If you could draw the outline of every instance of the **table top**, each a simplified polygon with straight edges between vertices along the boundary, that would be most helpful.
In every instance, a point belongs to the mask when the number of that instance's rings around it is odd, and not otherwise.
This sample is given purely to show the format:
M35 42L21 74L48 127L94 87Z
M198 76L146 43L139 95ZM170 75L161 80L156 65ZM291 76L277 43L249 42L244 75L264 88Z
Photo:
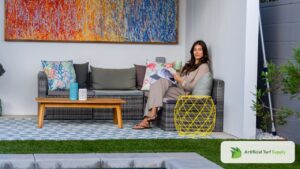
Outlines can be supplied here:
M88 98L88 99L83 101L79 100L71 100L68 98L36 98L35 100L39 103L68 103L85 104L89 103L94 104L92 103L99 104L120 104L125 103L127 102L119 98Z

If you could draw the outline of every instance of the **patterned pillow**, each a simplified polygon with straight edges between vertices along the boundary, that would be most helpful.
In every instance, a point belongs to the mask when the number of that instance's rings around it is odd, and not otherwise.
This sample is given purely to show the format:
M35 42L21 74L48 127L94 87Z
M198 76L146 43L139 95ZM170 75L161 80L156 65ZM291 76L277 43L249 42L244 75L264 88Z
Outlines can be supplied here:
M151 61L147 61L146 67L146 71L143 83L143 88L142 86L141 90L149 90L150 88L150 83L151 85L153 80L150 76L154 75L157 71L161 70L164 66L164 64L162 63L155 62Z
M45 73L47 75L48 81L48 89L49 91L53 91L58 89L65 90L70 88L70 85L71 83L76 81L76 76L73 64L73 61L42 61L42 65Z

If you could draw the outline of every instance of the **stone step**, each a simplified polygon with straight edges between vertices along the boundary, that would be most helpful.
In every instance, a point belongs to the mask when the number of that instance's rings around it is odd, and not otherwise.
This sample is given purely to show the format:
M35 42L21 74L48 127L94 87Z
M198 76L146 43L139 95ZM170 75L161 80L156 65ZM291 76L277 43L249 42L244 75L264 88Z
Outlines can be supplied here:
M0 169L16 169L14 168L23 169L53 169L57 168L62 169L78 168L80 169L115 168L147 168L178 169L199 169L203 168L218 169L223 168L201 156L196 153L91 153L87 154L0 154Z

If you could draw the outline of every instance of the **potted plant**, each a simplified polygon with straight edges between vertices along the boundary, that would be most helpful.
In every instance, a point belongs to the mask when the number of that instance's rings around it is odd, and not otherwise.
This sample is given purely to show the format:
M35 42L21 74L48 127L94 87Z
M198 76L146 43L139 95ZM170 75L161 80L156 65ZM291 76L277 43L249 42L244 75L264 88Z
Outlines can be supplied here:
M269 88L265 87L265 88L257 88L256 98L253 102L252 109L256 112L260 122L259 126L263 131L268 131L271 122L270 109L273 109L274 113L274 119L275 125L285 125L287 117L293 114L297 115L300 120L300 112L296 112L288 107L271 107L266 103L265 99L268 93L268 92L272 92L281 91L287 94L291 94L291 99L297 98L300 102L300 47L295 49L294 50L294 57L295 61L290 60L285 64L278 66L273 63L268 63L268 69L267 73L262 71L261 77L264 82L268 80L271 84Z

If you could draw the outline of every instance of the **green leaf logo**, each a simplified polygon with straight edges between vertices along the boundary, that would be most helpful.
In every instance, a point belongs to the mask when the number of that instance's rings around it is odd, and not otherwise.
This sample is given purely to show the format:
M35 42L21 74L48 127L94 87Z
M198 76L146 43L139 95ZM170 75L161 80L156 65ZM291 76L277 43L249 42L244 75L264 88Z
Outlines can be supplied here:
M231 147L232 158L235 159L240 158L242 154L240 149L237 147Z

